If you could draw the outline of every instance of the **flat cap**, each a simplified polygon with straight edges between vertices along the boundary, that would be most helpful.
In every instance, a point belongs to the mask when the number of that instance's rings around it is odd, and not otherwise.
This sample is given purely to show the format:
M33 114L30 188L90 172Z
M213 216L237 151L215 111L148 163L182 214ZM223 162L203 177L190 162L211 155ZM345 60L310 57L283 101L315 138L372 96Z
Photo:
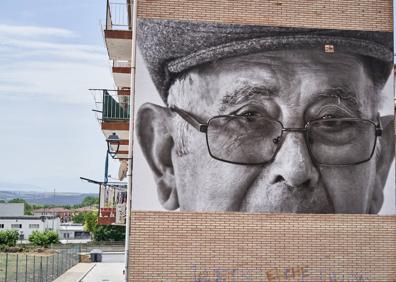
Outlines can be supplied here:
M167 104L167 99L169 87L177 76L190 68L224 58L266 51L293 49L313 49L324 50L325 45L333 47L336 52L354 53L359 55L371 57L380 63L381 67L376 70L377 75L386 80L393 66L393 33L387 32L326 29L319 29L284 27L277 27L250 25L222 24L216 23L151 19L138 19L137 32L137 42L151 77L163 101Z

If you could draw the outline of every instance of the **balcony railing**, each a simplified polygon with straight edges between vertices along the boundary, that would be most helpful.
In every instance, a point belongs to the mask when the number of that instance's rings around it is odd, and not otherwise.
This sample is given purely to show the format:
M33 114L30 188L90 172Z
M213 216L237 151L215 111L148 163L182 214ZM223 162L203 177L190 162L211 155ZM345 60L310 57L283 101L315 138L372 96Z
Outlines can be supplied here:
M126 0L124 0L128 2L126 3L111 3L107 0L106 17L106 29L109 30L131 30L131 6L130 1Z
M124 94L129 93L124 90L119 90L97 89L90 89L95 101L95 110L94 110L97 114L97 119L102 122L105 121L125 121L129 120L130 102L130 96Z
M113 60L113 67L117 67L117 68L121 67L126 68L131 68L131 64L130 61L129 61Z

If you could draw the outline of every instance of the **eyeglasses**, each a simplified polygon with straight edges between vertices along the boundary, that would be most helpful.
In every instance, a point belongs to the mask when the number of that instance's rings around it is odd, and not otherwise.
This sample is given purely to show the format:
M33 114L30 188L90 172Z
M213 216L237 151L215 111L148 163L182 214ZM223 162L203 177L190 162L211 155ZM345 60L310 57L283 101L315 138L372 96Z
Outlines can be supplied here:
M316 164L326 166L344 166L355 165L369 161L374 153L378 136L382 136L382 128L378 116L378 125L370 120L355 118L334 118L330 116L308 121L303 128L285 128L280 121L257 115L221 115L210 118L206 123L202 123L190 114L178 108L170 108L187 122L199 131L206 134L207 145L210 156L221 161L235 164L248 165L262 165L273 161L283 142L283 132L294 132L304 134L305 141L311 158Z

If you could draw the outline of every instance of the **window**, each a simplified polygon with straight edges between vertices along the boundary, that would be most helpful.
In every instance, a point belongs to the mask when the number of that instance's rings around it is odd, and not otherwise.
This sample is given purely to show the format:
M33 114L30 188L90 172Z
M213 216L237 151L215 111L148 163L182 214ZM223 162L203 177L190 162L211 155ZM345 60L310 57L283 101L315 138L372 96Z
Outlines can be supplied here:
M70 234L68 233L64 233L63 236L63 238L67 239L68 237L69 239Z
M3 229L4 228L4 224L0 224L0 229Z
M22 228L22 224L11 224L11 228L16 229L21 229Z
M39 229L39 224L29 224L29 228L32 229Z

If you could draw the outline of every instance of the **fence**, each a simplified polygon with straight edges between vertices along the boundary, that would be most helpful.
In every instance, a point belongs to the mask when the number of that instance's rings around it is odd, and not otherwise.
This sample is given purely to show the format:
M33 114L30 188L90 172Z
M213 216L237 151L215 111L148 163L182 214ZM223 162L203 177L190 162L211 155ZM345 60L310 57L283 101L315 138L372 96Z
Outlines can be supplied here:
M92 250L95 249L99 249L103 251L104 252L124 252L125 250L125 243L126 242L123 241L119 242L95 242L84 244L82 244L79 246L82 253L88 253Z
M80 249L77 245L72 247L59 249L52 249L52 254L29 254L7 253L0 253L0 282L18 281L33 282L45 282L54 280L66 271L79 262L79 257Z

